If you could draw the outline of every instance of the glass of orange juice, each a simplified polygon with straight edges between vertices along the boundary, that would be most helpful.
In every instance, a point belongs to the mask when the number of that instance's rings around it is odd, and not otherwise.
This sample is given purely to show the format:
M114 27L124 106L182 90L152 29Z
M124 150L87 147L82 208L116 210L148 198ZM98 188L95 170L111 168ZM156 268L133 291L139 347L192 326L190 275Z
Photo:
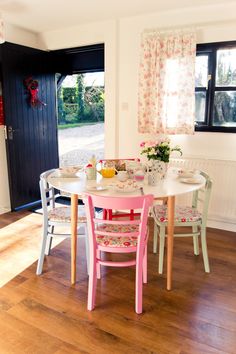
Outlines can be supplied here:
M115 167L114 162L108 161L103 161L102 163L101 170L97 172L99 172L104 178L111 178L115 176L115 171L116 171Z

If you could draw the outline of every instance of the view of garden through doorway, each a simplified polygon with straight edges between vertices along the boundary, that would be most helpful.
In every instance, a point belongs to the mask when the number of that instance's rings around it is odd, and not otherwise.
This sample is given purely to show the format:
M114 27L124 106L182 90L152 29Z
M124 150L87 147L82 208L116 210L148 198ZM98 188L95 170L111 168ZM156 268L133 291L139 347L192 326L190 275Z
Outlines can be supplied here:
M57 100L58 106L58 134L59 156L59 166L82 165L86 164L91 156L95 155L98 160L104 158L104 72L89 73L68 75L67 74L58 90Z

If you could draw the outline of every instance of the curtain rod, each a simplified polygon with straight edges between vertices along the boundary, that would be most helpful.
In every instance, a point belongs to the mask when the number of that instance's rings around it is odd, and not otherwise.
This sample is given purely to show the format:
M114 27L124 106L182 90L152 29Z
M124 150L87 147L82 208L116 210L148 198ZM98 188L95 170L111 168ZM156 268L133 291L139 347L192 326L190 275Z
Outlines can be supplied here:
M172 32L178 32L191 31L195 32L197 30L203 29L203 26L200 27L200 26L195 27L191 26L192 27L182 27L184 28L174 27L160 28L153 28L145 29L141 32L144 33L158 33L162 34Z
M204 22L194 25L195 24L183 25L182 29L179 24L172 27L171 26L167 27L162 27L148 28L143 30L143 32L161 32L174 31L183 30L181 31L188 30L199 30L207 28L211 28L217 25L218 26L223 26L227 25L227 26L231 25L235 25L235 20L221 20L223 21Z

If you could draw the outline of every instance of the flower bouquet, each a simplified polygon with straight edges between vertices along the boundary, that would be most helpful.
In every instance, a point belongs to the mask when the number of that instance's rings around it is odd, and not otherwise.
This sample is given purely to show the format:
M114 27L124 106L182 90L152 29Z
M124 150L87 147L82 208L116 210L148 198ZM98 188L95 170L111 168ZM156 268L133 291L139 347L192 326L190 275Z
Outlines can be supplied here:
M180 153L182 156L182 152L181 148L177 145L175 147L171 147L170 144L170 139L168 138L163 138L158 141L150 141L142 142L140 145L141 149L142 147L141 153L142 155L146 155L146 156L149 161L152 160L158 160L167 163L169 162L169 160L171 152L176 151Z
M141 154L146 156L148 160L146 166L146 170L148 177L148 184L152 185L156 185L159 179L163 179L166 175L169 161L171 152L176 151L182 155L182 151L179 146L171 147L169 138L165 137L160 139L157 141L147 141L140 144L141 149Z

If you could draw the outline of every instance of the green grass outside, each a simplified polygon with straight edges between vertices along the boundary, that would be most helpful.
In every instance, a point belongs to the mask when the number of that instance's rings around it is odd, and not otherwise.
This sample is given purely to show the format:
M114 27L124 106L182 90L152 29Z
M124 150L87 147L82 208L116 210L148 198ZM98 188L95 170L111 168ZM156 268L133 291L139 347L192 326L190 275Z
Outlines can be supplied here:
M61 130L69 128L81 127L83 126L94 125L98 123L96 122L85 122L81 123L76 123L64 124L58 125L58 130ZM101 123L105 123L103 122L98 122Z

